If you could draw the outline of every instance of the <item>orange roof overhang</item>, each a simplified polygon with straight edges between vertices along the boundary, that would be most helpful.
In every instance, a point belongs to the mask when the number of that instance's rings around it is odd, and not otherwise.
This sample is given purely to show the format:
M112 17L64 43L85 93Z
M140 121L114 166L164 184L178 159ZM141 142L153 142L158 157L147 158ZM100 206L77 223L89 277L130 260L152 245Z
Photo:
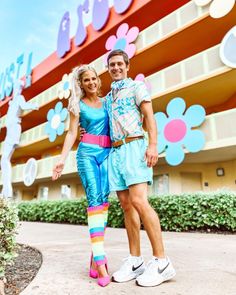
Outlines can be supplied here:
M110 10L110 16L104 28L100 31L95 31L91 24L87 28L87 39L81 46L77 47L74 44L74 38L71 39L71 49L64 58L58 58L56 51L49 56L33 69L32 78L32 85L28 88L24 89L23 94L27 100L28 100L61 80L63 74L68 73L77 65L91 62L106 52L105 43L109 36L116 33L116 30L119 25L124 22L128 23L130 27L134 26L138 26L141 31L152 24L190 1L191 0L181 0L177 1L169 0L133 0L133 3L127 12L121 15L116 13L112 7ZM2 117L5 113L6 114L9 98L7 98L0 102L0 109Z

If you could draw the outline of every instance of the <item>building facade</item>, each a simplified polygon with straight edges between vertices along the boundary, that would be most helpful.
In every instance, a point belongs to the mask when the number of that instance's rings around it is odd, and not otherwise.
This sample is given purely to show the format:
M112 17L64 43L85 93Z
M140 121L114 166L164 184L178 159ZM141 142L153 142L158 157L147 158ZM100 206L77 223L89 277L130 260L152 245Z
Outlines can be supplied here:
M67 105L70 92L69 74L74 67L80 64L89 63L96 69L102 81L102 89L104 96L109 90L111 81L104 60L107 53L114 48L120 48L128 51L132 46L136 51L130 52L131 67L128 75L134 79L142 79L145 75L145 81L150 88L154 113L164 113L166 122L158 122L158 114L156 117L159 130L159 139L165 141L162 146L158 164L154 167L154 182L148 194L167 193L176 193L200 191L215 191L221 189L236 190L236 72L234 64L226 64L222 58L222 41L226 35L236 24L236 4L221 16L219 10L212 12L212 3L200 7L197 1L180 0L176 1L139 0L119 1L114 1L113 6L104 10L94 7L100 17L86 27L81 26L76 35L68 41L59 27L57 47L53 53L32 70L31 86L23 90L23 95L27 101L38 104L39 110L24 111L22 118L22 131L20 143L11 158L12 168L12 183L15 198L20 200L74 198L84 195L81 183L77 173L75 156L79 138L69 155L61 178L53 183L51 179L53 166L57 162L69 124L68 116L62 114ZM9 98L6 97L0 101L1 123L1 155L6 133L6 120ZM232 54L232 59L236 64L236 57L232 52L236 51L236 40L225 49ZM60 123L64 123L63 130L58 131ZM66 12L61 21L66 24ZM53 129L48 133L46 125ZM166 131L172 127L172 134ZM236 38L236 32L231 39ZM179 157L179 161L172 161Z

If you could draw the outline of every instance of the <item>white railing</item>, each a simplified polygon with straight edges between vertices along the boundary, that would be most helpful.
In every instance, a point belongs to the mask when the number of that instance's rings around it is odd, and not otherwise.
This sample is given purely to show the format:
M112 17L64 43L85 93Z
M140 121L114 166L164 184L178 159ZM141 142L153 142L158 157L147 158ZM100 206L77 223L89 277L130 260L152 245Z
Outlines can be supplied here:
M203 131L206 138L206 142L205 146L203 150L215 149L216 148L221 147L236 146L236 131L235 127L236 123L236 109L226 111L210 115L207 116L205 121L199 129ZM38 163L38 170L37 179L43 179L51 177L52 170L53 166L58 159L58 156L52 156L37 161ZM67 174L76 173L77 170L76 165L76 151L71 151L66 162L65 169L63 170L63 174ZM25 164L13 166L13 183L23 182L23 172ZM160 156L163 157L163 155Z
M221 63L219 56L219 44L213 47L189 58L182 61L174 65L164 69L146 78L152 85L152 96L154 100L160 97L164 94L170 93L187 85L191 85L196 83L202 80L203 81L209 77L213 77L232 70ZM46 123L43 124L28 130L22 133L20 145L25 146L30 144L39 142L43 140L47 137L45 133L45 127ZM69 123L67 119L66 131L68 129ZM0 155L1 153L1 145L0 147Z

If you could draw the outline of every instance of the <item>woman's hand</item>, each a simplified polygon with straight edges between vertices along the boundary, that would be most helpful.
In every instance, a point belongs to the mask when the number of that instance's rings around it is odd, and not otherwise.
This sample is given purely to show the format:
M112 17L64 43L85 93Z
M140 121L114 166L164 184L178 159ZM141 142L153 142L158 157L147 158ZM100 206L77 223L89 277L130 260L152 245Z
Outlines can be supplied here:
M58 179L61 175L64 167L64 163L63 161L59 161L54 167L53 170L52 179L53 181Z

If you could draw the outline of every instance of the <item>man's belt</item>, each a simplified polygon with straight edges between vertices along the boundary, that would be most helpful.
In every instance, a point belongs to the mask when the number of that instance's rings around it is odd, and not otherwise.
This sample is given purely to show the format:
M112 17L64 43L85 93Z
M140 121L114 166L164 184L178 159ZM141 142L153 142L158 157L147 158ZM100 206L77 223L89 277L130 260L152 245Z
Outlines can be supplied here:
M145 137L143 136L138 136L134 137L127 137L122 140L117 141L113 142L112 143L112 147L116 147L115 148L120 146L126 143L127 143L137 140L142 139Z

